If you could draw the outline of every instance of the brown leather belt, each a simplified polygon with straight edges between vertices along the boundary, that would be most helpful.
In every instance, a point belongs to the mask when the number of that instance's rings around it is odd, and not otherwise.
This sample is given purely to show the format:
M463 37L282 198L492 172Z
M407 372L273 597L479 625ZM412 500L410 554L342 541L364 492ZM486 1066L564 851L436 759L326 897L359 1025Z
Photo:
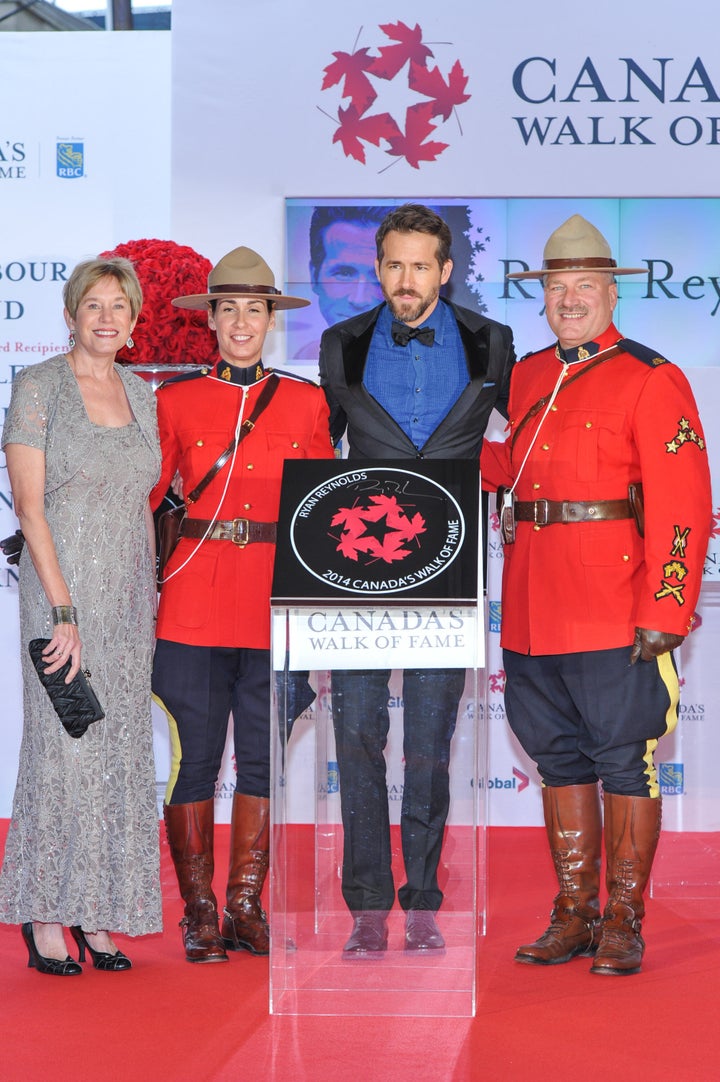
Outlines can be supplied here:
M213 540L230 541L242 548L251 543L276 543L276 522L258 522L242 518L237 518L230 521L218 521L212 524L210 520L203 520L196 518L186 517L182 524L180 533L182 537L199 539L203 538L212 525L212 529L205 540Z
M557 501L542 499L528 502L518 501L514 504L514 520L531 522L538 526L583 522L628 519L634 517L630 503L627 499L588 501Z

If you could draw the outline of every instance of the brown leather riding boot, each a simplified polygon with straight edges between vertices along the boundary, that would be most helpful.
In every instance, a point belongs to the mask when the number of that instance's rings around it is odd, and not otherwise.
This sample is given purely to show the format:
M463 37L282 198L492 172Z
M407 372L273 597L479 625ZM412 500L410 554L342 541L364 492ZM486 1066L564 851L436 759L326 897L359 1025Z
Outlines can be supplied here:
M567 962L574 957L591 955L596 949L600 918L599 891L602 828L598 789L596 783L561 787L546 787L542 791L544 813L547 835L560 889L554 900L549 926L537 941L520 947L514 957L518 962L537 965L553 965Z
M213 853L214 817L214 798L205 801L164 806L164 815L168 843L176 872L181 896L185 903L185 916L180 923L187 961L192 962L220 962L228 960L219 931L217 904L211 885L214 867Z
M643 893L649 878L661 828L661 798L619 796L615 794L605 794L604 803L605 809L606 879L609 896L603 915L599 946L590 972L595 974L630 975L640 972L645 945L641 934L641 922L645 912Z
M261 905L260 897L268 869L269 855L269 799L235 793L233 798L227 902L222 923L222 934L227 950L247 950L257 955L267 955L269 951L269 930L266 915Z

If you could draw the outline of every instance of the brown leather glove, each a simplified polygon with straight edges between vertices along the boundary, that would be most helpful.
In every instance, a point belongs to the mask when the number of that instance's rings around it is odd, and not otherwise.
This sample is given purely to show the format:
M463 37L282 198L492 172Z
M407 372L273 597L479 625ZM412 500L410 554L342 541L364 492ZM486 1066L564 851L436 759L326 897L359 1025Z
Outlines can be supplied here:
M630 663L634 664L640 659L648 661L680 646L684 640L684 636L636 627L635 632L634 643L631 650Z

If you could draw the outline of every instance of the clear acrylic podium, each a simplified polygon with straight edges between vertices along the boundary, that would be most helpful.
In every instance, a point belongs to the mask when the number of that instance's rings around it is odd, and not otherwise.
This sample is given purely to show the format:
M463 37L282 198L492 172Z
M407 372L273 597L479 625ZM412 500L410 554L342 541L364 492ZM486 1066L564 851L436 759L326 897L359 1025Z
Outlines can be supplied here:
M309 633L310 614L323 613L314 623L327 623L327 603L273 609L273 652L275 672L272 773L270 1012L276 1014L472 1017L475 1012L477 937L484 934L486 903L485 870L485 784L476 784L485 774L486 734L476 721L487 713L476 706L485 688L484 671L468 666L450 755L451 804L440 863L439 881L445 900L435 917L446 941L445 951L404 951L405 914L396 902L389 916L389 949L378 957L348 961L341 950L352 929L352 919L341 893L343 839L338 772L332 718L332 671L314 670L308 676L317 698L290 727L289 720L299 705L296 673L288 666L298 653L297 638ZM403 737L402 666L393 667L389 687L390 735L385 749L395 889L405 882L398 825L403 785L402 741ZM464 608L463 627L469 654L483 658L483 620L475 608ZM445 623L449 608L411 606L413 622ZM387 623L409 611L383 608ZM406 667L421 668L411 649L406 659ZM368 625L377 619L378 607L368 611Z
M482 597L478 462L444 461L289 461L285 462L272 596L272 651L274 675L271 812L270 908L271 912L270 1009L273 1014L468 1017L474 1016L477 943L485 928L485 730L478 720L484 716L485 618L477 600ZM342 894L343 830L341 811L342 769L346 769L346 803L356 763L373 799L355 819L356 803L345 809L369 868L373 867L365 842L373 838L386 856L386 817L372 815L378 799L387 800L395 896L405 880L399 824L404 785L403 732L414 720L427 726L434 747L438 727L455 725L450 754L450 806L437 876L443 900L436 917L446 949L405 950L405 914L397 900L388 915L389 949L360 957L342 954L354 921ZM334 726L377 718L382 734L386 700L389 725L384 764L387 795L381 783L382 761L367 770L362 738L339 770ZM433 813L424 793L414 795L410 847ZM415 749L413 763L422 772L434 750ZM408 718L404 718L403 681L407 670L417 671L406 683ZM449 705L465 687L454 719Z

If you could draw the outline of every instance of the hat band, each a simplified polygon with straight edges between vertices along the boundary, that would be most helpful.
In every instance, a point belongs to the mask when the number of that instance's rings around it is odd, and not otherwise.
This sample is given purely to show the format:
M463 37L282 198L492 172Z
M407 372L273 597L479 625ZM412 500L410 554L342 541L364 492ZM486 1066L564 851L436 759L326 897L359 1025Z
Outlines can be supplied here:
M606 257L576 257L572 258L543 259L543 271L570 270L574 268L583 269L598 269L611 270L617 267L617 262L613 259Z
M261 285L239 284L237 285L211 285L208 289L209 294L223 293L235 296L245 294L281 295L281 291L273 286Z

